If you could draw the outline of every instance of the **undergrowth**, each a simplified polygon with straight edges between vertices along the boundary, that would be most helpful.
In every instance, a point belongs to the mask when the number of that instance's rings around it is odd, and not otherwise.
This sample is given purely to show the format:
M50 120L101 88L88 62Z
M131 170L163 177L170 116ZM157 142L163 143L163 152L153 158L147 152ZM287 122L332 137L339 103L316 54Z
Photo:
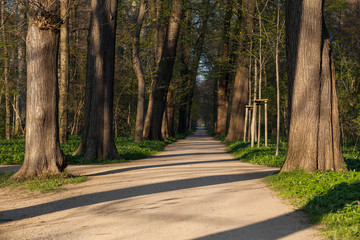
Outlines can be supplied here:
M72 156L72 153L75 152L81 141L81 136L70 136L67 144L62 144L61 148L68 160L70 164L101 164L118 163L145 158L162 151L167 144L172 143L179 139L185 138L190 132L186 134L178 135L174 138L168 138L163 141L155 140L145 140L139 143L135 143L131 138L120 137L115 139L115 143L121 159L108 160L110 159L95 159L87 160L80 155ZM0 139L0 164L8 165L13 164L22 164L24 158L25 146L25 142L23 138L17 138L9 140Z
M8 187L12 189L26 189L32 191L48 192L51 191L59 191L64 190L63 185L70 184L74 184L84 182L87 180L87 176L74 176L66 172L62 173L62 174L54 176L36 177L28 179L28 178L15 179L11 179L12 173L0 174L0 187Z
M265 182L273 189L277 191L281 196L290 200L290 203L306 213L312 223L327 226L321 229L324 235L330 239L343 240L353 240L360 239L360 150L351 146L343 148L343 155L349 171L331 172L333 171L309 173L302 171L297 171L272 175L265 178ZM274 141L270 141L269 148L264 146L251 148L250 144L242 141L224 142L225 138L213 136L224 143L229 151L238 159L244 162L274 167L282 167L286 156L286 142L281 142L279 152L279 156L275 156L275 145Z

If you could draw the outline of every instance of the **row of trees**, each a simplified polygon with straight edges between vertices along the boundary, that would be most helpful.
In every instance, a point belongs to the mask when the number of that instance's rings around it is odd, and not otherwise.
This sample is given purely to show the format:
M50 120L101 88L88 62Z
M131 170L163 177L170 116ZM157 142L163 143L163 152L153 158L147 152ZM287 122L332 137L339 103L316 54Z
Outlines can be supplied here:
M114 0L51 1L45 0L18 1L2 0L1 10L2 48L2 76L0 104L4 113L3 132L8 139L13 135L26 134L26 153L23 167L17 176L57 173L65 168L66 161L60 150L58 139L65 144L68 134L82 134L82 142L75 154L83 154L87 158L118 158L113 138L120 135L133 136L136 142L145 139L160 139L184 132L202 121L219 135L226 135L226 141L246 139L248 134L260 144L260 133L264 123L261 109L256 109L255 100L265 98L269 100L270 133L280 141L280 135L288 137L288 153L284 171L301 168L311 171L318 169L339 169L343 167L340 145L340 131L344 139L357 140L360 128L358 100L357 57L353 48L356 38L346 33L354 31L357 19L357 2L339 0L325 1L309 1L253 0L246 1L228 0L223 1L199 0L125 0L121 2ZM337 107L336 86L339 90L340 114ZM330 41L336 42L332 61ZM251 132L244 127L246 121L251 128ZM247 111L247 106L253 106L253 111ZM24 92L26 81L28 94ZM27 27L26 46L24 39ZM330 23L327 31L325 22Z

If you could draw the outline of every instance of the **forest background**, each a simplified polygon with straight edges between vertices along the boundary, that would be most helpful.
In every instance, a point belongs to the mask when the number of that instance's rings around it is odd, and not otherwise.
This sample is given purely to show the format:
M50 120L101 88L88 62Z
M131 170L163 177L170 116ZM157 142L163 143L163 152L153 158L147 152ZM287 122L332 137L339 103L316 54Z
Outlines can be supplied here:
M187 16L183 16L174 70L170 87L171 96L168 95L167 109L175 116L168 123L173 129L167 133L163 125L163 135L168 136L179 130L180 113L184 96L195 90L187 113L188 120L186 128L202 125L214 130L217 122L219 81L226 73L228 79L226 85L227 122L230 118L234 76L236 71L236 57L241 33L238 22L241 21L241 1L235 1L230 10L229 26L226 35L224 31L227 10L226 1L195 0L186 2ZM287 136L288 88L286 69L285 24L284 1L264 0L257 0L254 18L254 30L250 48L245 50L251 56L250 79L250 95L253 99L256 83L260 84L257 88L258 96L269 100L268 112L270 140L276 137L276 81L275 42L279 39L279 76L281 137L284 142ZM327 0L325 4L325 19L333 45L333 53L336 72L336 83L339 101L339 111L341 135L341 142L344 148L347 144L358 146L360 133L360 52L358 27L360 20L360 12L357 2L341 0ZM10 0L2 0L1 16L0 65L0 136L7 139L24 135L26 100L26 73L25 42L27 26L27 13L25 8ZM114 133L116 137L120 136L133 137L135 132L138 86L137 78L133 66L133 39L140 1L126 0L119 3L116 36L116 50L114 92ZM67 11L69 34L68 38L69 56L68 82L66 86L65 101L60 102L60 107L66 109L66 124L61 128L65 129L65 138L59 137L65 143L68 135L81 135L84 127L85 92L86 79L87 45L90 17L90 0L70 1ZM146 13L140 35L139 55L144 73L146 93L146 109L153 78L155 73L154 67L155 43L152 30L155 21L168 21L171 9L167 9L159 20ZM229 56L225 65L222 56L224 39L228 39ZM186 81L185 76L195 70L196 84ZM279 19L279 27L277 30L278 5L280 6ZM264 116L259 123L264 127ZM148 7L151 8L152 1L148 1ZM200 56L197 64L197 56Z

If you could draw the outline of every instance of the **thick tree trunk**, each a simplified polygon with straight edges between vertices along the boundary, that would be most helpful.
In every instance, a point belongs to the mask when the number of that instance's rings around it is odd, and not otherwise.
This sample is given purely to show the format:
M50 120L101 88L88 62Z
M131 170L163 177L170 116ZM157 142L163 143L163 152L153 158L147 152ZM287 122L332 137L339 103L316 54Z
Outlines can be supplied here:
M165 138L171 137L175 137L174 117L175 108L174 93L173 95L174 89L173 91L172 86L171 85L168 91L166 106L163 117L162 124L162 137Z
M119 157L115 146L113 130L113 97L115 49L115 37L117 14L117 0L91 0L91 10L92 16L90 26L88 41L87 78L85 112L85 128L82 138L82 142L75 154L83 153L86 159L96 158L99 159L113 159Z
M164 13L166 9L163 9L163 3L159 0L151 0L151 5L150 10L152 10L153 18L155 20L155 24L153 26L154 51L155 53L155 62L154 64L155 72L158 73L159 66L162 55L163 50L165 41L166 28L162 20ZM149 139L151 134L151 128L154 106L153 90L149 95L149 101L146 115L144 125L143 136L145 139ZM152 81L152 89L154 88L155 80L156 82L157 75L155 74Z
M181 39L179 44L180 58L181 67L180 74L181 76L177 84L177 95L179 95L179 99L177 104L179 105L178 132L180 134L186 133L188 125L187 124L188 102L189 89L190 69L191 40L192 20L192 13L190 9L188 9L185 15L184 25L186 26L181 29ZM187 4L190 2L187 0L186 3Z
M228 134L225 140L228 141L232 141L242 139L244 138L245 122L246 121L245 116L246 105L248 104L248 91L249 73L250 57L246 52L247 49L250 49L253 29L254 27L253 21L253 17L255 6L254 0L250 1L243 2L242 13L241 34L241 42L239 45L239 50L237 62L237 68L235 78L230 121Z
M150 131L148 136L144 136L148 139L162 139L161 131L163 115L165 107L167 94L170 82L172 76L173 68L175 61L176 54L176 50L181 23L181 19L183 7L183 0L172 0L172 10L169 22L166 39L164 45L161 59L159 65L155 80L153 84L152 91L152 106L149 102L149 108L152 107L148 111L152 111L152 116L149 128Z
M60 3L60 15L63 23L60 29L60 69L59 92L59 133L60 143L67 143L67 123L68 119L67 114L68 96L69 76L69 15L69 0L62 0Z
M335 81L334 66L332 60L331 53L330 42L322 16L322 8L323 4L322 0L311 0L301 1L290 1L287 6L287 41L289 69L288 67L290 108L289 116L290 120L288 144L288 149L285 163L281 171L291 171L297 169L301 169L311 172L318 170L334 170L347 169L341 153L337 98L335 86Z
M25 150L25 155L24 162L20 170L13 177L25 177L40 176L58 174L66 168L67 162L60 148L58 130L58 119L57 96L58 92L57 71L58 29L60 25L58 13L59 6L57 1L52 1L42 0L30 5L30 18L26 44L27 42L27 100L26 123ZM52 15L40 14L43 10L54 13ZM43 5L44 9L38 9L39 4ZM48 16L45 18L40 16Z
M221 60L220 73L220 77L218 82L217 101L217 118L216 135L226 135L227 131L227 123L229 87L230 75L229 68L230 42L230 27L232 15L232 0L226 0L225 5L225 14L223 31L222 38L223 43L222 44Z
M141 62L139 57L140 39L140 35L145 14L146 7L147 3L147 0L142 0L140 4L139 10L137 18L135 25L135 29L134 33L132 50L133 64L133 68L136 74L138 82L138 89L137 108L136 123L135 130L135 134L134 138L135 142L141 142L143 139L144 120L145 100L145 77L142 69Z

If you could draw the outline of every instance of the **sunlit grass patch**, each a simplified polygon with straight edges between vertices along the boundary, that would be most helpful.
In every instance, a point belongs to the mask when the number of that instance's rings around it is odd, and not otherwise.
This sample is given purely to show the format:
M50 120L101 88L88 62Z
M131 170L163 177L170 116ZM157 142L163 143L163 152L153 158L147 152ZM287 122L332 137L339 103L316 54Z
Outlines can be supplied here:
M311 222L317 224L322 224L327 227L322 229L324 235L332 239L352 239L350 240L360 239L360 231L359 227L360 221L360 173L355 171L343 172L317 172L312 174L301 171L284 173L268 176L265 180L271 188L279 192L282 197L289 199L292 204L307 213Z
M81 183L87 181L87 176L74 176L68 173L69 172L65 172L59 175L39 177L29 178L12 179L11 177L13 174L8 173L4 174L0 174L0 187L8 187L14 189L26 189L30 191L37 191L44 192L55 191L59 191L64 190L63 185Z

